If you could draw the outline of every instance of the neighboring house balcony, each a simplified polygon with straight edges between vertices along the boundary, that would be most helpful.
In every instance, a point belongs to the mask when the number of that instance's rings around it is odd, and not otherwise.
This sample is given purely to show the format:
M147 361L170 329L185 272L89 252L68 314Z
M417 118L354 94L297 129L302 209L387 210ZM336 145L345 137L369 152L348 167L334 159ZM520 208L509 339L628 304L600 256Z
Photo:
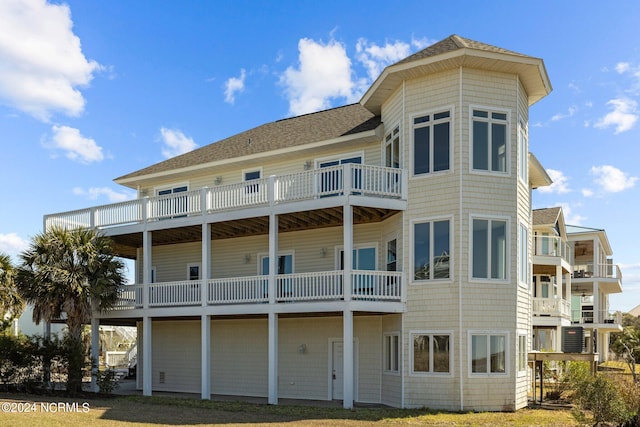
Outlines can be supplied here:
M534 238L534 248L533 261L535 274L547 274L554 275L555 271L552 267L561 266L565 273L571 272L572 256L571 246L565 242L558 236L548 236L536 235Z
M556 318L569 320L571 317L571 302L564 299L558 298L533 298L533 315L537 317ZM534 324L537 324L536 320L534 317Z
M206 187L200 189L144 198L61 213L46 215L44 219L45 230L55 225L67 228L80 227L106 229L121 226L138 225L156 221L188 217L196 217L228 212L236 212L264 207L279 208L279 212L302 211L324 206L341 205L345 203L340 196L349 196L351 205L399 209L404 209L404 205L396 202L405 200L407 173L401 169L351 163L341 165L231 184ZM239 216L261 215L258 211ZM170 228L172 221L166 221L166 228Z
M339 310L342 303L350 301L354 308L361 311L396 312L404 311L404 306L402 302L403 272L366 270L352 270L350 276L350 292L344 292L344 271L330 271L274 275L275 289L271 294L269 283L270 276L264 275L155 283L145 285L137 284L124 286L119 299L114 310L99 316L112 318L136 316L144 311L155 316L163 316L165 311L170 315L177 315L182 307L185 313L197 314L195 309L201 308L206 312L218 315L251 314L262 314L272 311L284 313L307 312L323 312Z
M601 332L618 332L622 331L622 316L620 312L616 312L612 313L607 310L594 310L583 307L582 309L572 311L572 324L579 325L592 329L590 328L596 329Z
M582 284L587 284L591 282L597 282L600 290L608 294L613 293L622 293L622 275L621 270L618 265L610 263L601 264L589 262L580 262L573 265L572 283L577 285Z

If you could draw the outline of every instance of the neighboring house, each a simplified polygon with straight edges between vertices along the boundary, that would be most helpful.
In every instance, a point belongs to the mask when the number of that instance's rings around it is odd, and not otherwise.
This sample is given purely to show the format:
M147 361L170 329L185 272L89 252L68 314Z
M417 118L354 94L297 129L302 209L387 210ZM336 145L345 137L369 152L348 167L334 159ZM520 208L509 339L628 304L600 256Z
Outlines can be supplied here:
M619 267L611 260L612 252L605 231L565 225L562 208L550 208L533 210L533 280L532 284L533 298L533 337L532 350L561 352L562 346L562 327L582 326L584 330L584 351L590 353L598 353L599 362L606 361L609 353L609 333L622 331L621 318L620 313L609 313L609 294L622 292L621 275Z
M552 90L542 60L453 35L385 69L358 103L269 123L121 177L116 182L139 191L136 200L45 216L45 225L97 227L115 240L118 254L136 261L136 283L126 287L117 310L95 315L93 328L100 324L138 325L138 385L146 396L155 391L198 392L206 400L213 394L266 397L272 405L282 398L341 400L347 409L357 402L378 403L399 407L427 407L455 410L513 410L525 407L531 379L527 364L532 326L531 262L533 249L531 191L552 181L528 148L528 108ZM603 294L604 283L592 281L591 289Z

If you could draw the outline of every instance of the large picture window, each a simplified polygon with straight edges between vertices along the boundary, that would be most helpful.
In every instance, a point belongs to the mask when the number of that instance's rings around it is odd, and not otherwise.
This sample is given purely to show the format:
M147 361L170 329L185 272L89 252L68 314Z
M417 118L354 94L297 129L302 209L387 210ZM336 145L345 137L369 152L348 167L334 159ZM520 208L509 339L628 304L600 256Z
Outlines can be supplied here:
M507 335L502 333L496 334L477 334L475 333L471 335L471 374L506 374L506 361Z
M450 350L451 336L450 334L416 332L411 334L411 338L413 347L411 373L451 373L451 354Z
M450 170L450 133L451 115L449 111L439 112L420 116L413 119L413 159L414 163L413 174L418 175L441 171Z
M494 279L503 280L507 278L507 222L503 220L487 219L473 219L472 224L472 277L480 279Z
M392 168L400 168L400 133L399 128L397 125L394 129L385 136L385 166Z
M450 220L442 220L440 221L421 222L413 224L413 245L414 257L413 261L414 275L414 280L423 280L446 279L450 278Z
M472 115L472 131L473 169L494 172L507 172L507 163L508 159L507 152L507 113L502 112L474 109Z

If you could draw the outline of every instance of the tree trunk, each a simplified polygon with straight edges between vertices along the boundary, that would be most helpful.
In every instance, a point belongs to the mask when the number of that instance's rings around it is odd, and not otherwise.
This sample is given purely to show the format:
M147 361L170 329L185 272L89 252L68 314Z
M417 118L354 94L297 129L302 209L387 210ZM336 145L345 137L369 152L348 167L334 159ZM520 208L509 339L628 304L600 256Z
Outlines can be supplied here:
M68 317L67 323L68 331L67 330L66 344L68 363L67 392L71 395L75 395L82 391L82 385L84 365L84 347L82 339L82 323L70 322Z

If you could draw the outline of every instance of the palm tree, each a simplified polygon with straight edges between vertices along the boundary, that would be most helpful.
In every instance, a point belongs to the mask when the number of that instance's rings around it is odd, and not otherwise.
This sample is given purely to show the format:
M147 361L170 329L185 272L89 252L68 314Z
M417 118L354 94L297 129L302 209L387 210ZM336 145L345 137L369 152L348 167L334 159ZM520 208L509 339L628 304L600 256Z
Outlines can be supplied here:
M84 361L84 353L82 337L83 325L89 323L94 310L103 311L113 307L117 300L121 286L125 284L124 265L112 252L112 240L90 229L80 228L68 230L57 226L33 237L30 247L21 254L22 264L18 269L17 286L24 300L33 306L33 319L36 324L62 319L64 313L67 329L66 333L68 364L67 392L73 394L81 390Z
M24 308L24 304L15 285L15 270L8 255L0 253L0 333L6 330L12 324L14 319L20 316Z

